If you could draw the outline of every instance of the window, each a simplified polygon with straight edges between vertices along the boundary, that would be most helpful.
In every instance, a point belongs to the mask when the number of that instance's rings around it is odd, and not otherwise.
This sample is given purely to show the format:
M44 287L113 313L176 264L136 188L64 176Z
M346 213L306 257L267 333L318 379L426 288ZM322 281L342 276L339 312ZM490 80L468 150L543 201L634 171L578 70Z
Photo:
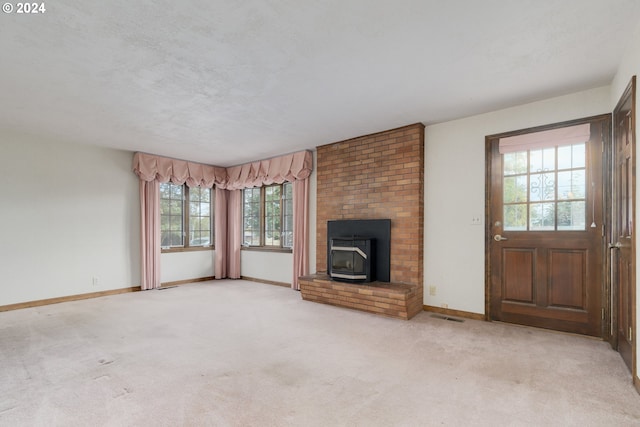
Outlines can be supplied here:
M190 188L185 185L178 185L170 183L160 183L161 247L165 250L188 248L209 248L213 246L213 205L211 189L196 187Z
M252 247L279 248L292 248L293 244L293 196L291 183L285 183L281 185L273 185L247 189L243 190L243 246Z
M586 174L586 143L576 144L542 149L522 151L504 154L503 186L504 230L548 231L586 230Z
M252 188L243 190L243 218L243 246L261 246L261 230L260 224L261 188Z

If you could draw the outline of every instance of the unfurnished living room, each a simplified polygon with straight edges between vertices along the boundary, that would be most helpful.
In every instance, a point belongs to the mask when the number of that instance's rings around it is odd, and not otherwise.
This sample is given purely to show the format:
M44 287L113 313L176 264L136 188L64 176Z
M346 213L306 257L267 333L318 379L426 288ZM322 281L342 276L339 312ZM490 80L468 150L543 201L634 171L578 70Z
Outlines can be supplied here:
M634 0L328 1L92 2L64 0L24 3L7 0L0 15L0 223L0 426L416 426L449 425L579 426L640 425L640 383L637 346L636 157L636 76L640 71L640 2Z

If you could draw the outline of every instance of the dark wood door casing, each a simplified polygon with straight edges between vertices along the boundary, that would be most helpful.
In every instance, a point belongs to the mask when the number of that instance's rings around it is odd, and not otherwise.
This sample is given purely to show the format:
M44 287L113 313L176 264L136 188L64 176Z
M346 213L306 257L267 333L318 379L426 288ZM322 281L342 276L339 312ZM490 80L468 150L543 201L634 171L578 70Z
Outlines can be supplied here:
M636 350L635 337L637 333L634 329L636 324L635 301L636 286L635 281L636 274L635 261L635 178L635 76L634 76L622 96L613 113L612 183L612 203L610 245L611 252L610 261L610 286L612 294L612 333L610 339L611 344L619 353L635 379L636 377Z
M602 156L604 145L610 142L610 114L487 137L487 191L486 264L487 272L486 295L486 311L488 320L498 320L601 337L603 333L602 310L603 297L605 240L603 232L604 215L603 204L603 177ZM503 137L571 126L591 122L591 138L587 145L588 181L598 183L587 188L586 204L588 208L586 229L582 231L543 231L505 232L500 227L503 213L502 190L502 158L497 148L498 140ZM502 234L509 239L495 241L492 237Z

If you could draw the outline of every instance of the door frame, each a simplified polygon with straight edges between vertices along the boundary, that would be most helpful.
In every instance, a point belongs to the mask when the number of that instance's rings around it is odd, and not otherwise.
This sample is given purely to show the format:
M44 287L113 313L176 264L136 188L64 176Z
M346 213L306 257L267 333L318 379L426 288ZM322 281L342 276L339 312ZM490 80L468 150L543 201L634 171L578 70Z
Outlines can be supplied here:
M615 119L617 114L629 98L631 98L632 168L632 223L636 224L636 146L636 77L634 74L620 97L612 114L612 140L609 152L609 188L613 191L613 162L616 156L613 152L616 135L616 126ZM633 338L631 342L632 353L631 364L632 381L636 389L640 392L640 380L637 375L637 347L636 342L638 338L636 316L636 238L634 229L634 237L631 243L631 257L633 261L631 286L631 322L633 329ZM607 286L609 290L609 299L606 304L605 311L609 311L610 326L604 339L609 342L613 349L617 351L619 338L617 321L618 317L618 298L619 290L612 283L612 272L611 257L610 254L607 258ZM607 219L608 238L610 243L614 241L612 221L613 200L609 199L610 207ZM609 198L614 197L610 193Z
M534 127L485 136L485 240L485 321L491 321L491 248L492 241L491 206L492 193L491 184L493 175L498 174L502 175L502 171L492 170L491 153L491 141L495 139L571 126L597 120L608 120L611 124L612 114L608 113ZM603 134L602 160L603 164L603 187L608 185L611 173L611 168L608 156L611 150L611 130L607 134ZM602 276L602 305L611 300L611 292L606 285L608 272L606 268L608 264L609 252L607 245L607 239L602 238L602 263L603 267ZM611 316L605 316L601 323L601 337L605 336L603 331L611 329ZM605 223L611 219L607 212L610 208L606 199L603 202L603 218Z

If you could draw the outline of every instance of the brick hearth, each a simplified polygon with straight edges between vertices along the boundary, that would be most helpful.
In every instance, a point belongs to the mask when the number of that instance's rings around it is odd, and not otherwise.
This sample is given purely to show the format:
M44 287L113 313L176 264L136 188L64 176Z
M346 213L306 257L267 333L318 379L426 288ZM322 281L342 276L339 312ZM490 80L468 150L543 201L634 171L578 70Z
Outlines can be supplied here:
M326 275L320 275L304 276L299 279L300 289L303 299L316 302L351 308L376 314L408 320L422 310L423 302L416 285L397 284L382 282L372 282L365 285L333 281Z
M391 230L390 283L383 284L379 291L397 295L397 286L412 290L421 305L423 300L423 227L424 125L419 123L400 128L317 147L317 224L316 270L320 276L326 277L327 269L326 249L327 237L327 221L346 219L391 219ZM345 289L335 289L319 279L324 288L324 294L333 293L332 299L323 302L384 314L376 310L365 310L364 306L370 306L371 296L382 297L368 294L373 286L365 285L339 284L335 286L362 286L363 292L352 293L348 298L360 298L362 303L346 302L338 298ZM412 309L407 309L408 318L415 314ZM318 280L305 280L308 286ZM387 302L376 301L383 305Z

